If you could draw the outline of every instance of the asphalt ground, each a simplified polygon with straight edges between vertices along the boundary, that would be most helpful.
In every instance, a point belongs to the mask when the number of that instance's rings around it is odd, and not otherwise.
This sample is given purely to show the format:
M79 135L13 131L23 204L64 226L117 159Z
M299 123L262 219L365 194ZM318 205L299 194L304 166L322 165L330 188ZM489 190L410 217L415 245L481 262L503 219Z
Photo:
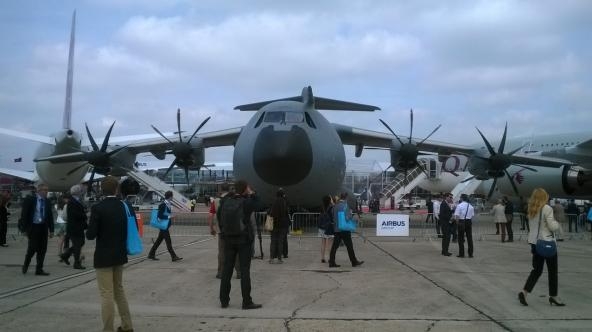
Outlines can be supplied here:
M475 258L456 258L457 244L451 243L452 257L440 256L440 240L433 236L398 238L373 236L371 215L367 215L365 228L353 239L357 258L366 262L360 267L351 268L344 246L337 251L337 261L341 268L330 268L320 261L320 239L310 233L289 237L289 256L283 264L269 264L267 259L253 259L251 270L253 299L264 306L258 310L241 310L240 280L233 278L230 307L222 310L218 298L219 280L215 278L217 263L217 240L207 234L207 226L186 226L173 237L173 244L182 261L172 263L163 243L158 252L159 261L147 260L145 256L156 234L146 229L144 255L131 257L124 271L124 282L135 331L479 331L592 331L592 290L590 286L592 243L589 236L569 236L559 244L559 295L567 305L559 307L549 305L547 275L545 271L528 299L529 307L520 306L517 297L531 269L531 253L524 236L517 236L514 243L501 243L484 216L473 232L483 235L475 239ZM26 247L26 238L9 235L8 247L0 249L0 331L99 331L101 327L99 295L92 263L94 241L88 241L83 249L87 269L81 272L58 261L56 240L50 239L44 268L51 276L34 276L34 259L27 275L20 273ZM269 252L269 237L264 235L262 241L265 257Z

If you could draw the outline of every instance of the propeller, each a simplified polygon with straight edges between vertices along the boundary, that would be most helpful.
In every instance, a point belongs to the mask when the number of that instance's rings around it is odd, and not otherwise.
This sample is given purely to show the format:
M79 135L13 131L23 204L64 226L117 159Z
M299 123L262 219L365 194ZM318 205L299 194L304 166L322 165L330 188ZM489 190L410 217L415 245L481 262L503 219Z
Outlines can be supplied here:
M488 194L488 199L490 199L497 183L497 179L506 175L510 182L515 193L518 195L518 190L512 176L508 173L507 168L513 165L518 166L537 173L537 170L533 168L518 164L513 162L512 156L517 152L522 149L525 145L519 147L508 153L504 153L507 131L507 123L506 123L501 141L496 152L492 146L480 130L476 127L477 130L484 142L489 153L489 157L473 156L488 163L487 174L488 176L493 177L493 182ZM471 177L463 181L467 181L475 177Z
M394 132L386 122L381 119L378 119L394 136L400 144L400 148L398 150L390 149L391 152L398 152L399 159L396 165L392 164L393 160L391 159L391 166L398 170L402 169L404 172L405 183L407 180L407 174L408 170L415 167L419 167L428 177L429 175L423 165L416 160L419 155L426 155L426 153L421 153L418 148L441 127L441 124L436 127L431 133L418 143L414 144L412 140L413 126L413 111L411 108L410 113L410 134L407 142L403 142L399 136Z
M200 129L209 121L210 117L207 117L197 128L186 142L184 143L181 135L180 118L180 109L177 110L177 123L179 139L176 143L170 140L165 136L153 125L150 126L162 137L168 142L170 142L172 153L176 157L163 176L166 176L175 165L184 168L187 184L189 184L189 167L194 166L195 162L193 154L195 148L190 145L192 140Z
M81 168L90 164L93 167L90 178L88 182L88 192L90 192L92 188L92 184L95 174L95 173L106 174L110 172L112 165L111 157L127 146L119 147L111 151L107 152L110 136L115 123L115 120L110 127L102 143L101 148L97 145L86 123L85 124L87 134L93 150L88 152L83 152L83 157L81 158L87 162L74 168L66 174L70 175Z

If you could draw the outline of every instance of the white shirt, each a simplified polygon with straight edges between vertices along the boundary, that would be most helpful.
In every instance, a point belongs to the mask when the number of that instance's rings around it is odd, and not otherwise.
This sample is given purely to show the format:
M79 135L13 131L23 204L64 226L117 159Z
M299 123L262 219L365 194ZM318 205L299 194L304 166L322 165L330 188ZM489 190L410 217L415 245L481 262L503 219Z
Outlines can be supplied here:
M434 217L439 218L440 208L440 204L441 204L439 200L434 200L433 203L433 213Z
M456 208L454 213L455 219L460 220L468 219L472 219L474 216L474 210L473 206L468 203L463 201Z

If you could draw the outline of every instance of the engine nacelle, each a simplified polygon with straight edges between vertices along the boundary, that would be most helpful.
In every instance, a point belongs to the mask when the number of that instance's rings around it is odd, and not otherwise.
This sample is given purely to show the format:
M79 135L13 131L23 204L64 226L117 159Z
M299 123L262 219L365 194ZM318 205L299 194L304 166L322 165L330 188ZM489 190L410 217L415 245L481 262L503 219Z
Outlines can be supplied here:
M487 160L484 160L472 155L469 158L467 167L470 174L474 176L479 180L486 180L491 178L493 176L489 172L489 164Z
M588 198L592 197L592 172L576 166L564 166L559 168L537 167L531 167L537 170L537 172L533 172L518 166L512 166L508 168L508 172L513 179L518 189L521 196L528 197L535 188L543 188L549 193L550 197L577 197ZM499 178L497 184L499 190L509 195L514 195L511 185L507 177Z

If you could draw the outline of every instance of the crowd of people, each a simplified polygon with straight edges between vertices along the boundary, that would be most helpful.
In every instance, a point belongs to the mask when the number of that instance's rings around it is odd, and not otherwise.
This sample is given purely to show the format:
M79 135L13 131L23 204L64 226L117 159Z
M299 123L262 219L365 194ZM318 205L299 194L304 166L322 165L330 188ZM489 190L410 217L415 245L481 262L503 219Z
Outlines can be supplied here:
M33 257L36 256L35 274L41 276L50 275L44 268L48 239L58 236L58 255L61 262L70 265L70 257L74 258L73 269L85 269L81 252L86 240L96 240L93 264L97 278L97 284L101 298L101 314L104 331L113 330L116 303L122 324L116 331L133 331L131 317L123 286L123 267L128 261L126 242L128 231L126 209L134 209L126 198L138 194L140 187L136 180L128 179L121 182L115 177L107 176L101 180L101 188L104 198L88 210L82 200L86 187L76 184L52 206L47 196L48 187L42 183L37 184L35 194L24 199L18 228L29 238L21 273L26 274ZM220 194L208 200L210 234L218 237L218 266L216 276L220 280L219 297L221 308L230 306L230 293L233 270L241 281L242 309L257 309L263 306L254 302L251 296L250 266L254 253L254 244L258 228L254 220L254 213L265 208L254 191L246 181L238 180L232 189L226 184L222 185ZM526 298L536 284L546 263L548 270L550 304L560 306L566 305L558 296L558 253L547 255L539 252L539 241L555 242L562 239L560 224L568 219L569 231L577 230L577 219L571 217L579 212L572 199L565 210L558 200L550 207L548 193L539 188L533 191L526 208L526 220L521 223L521 229L529 229L528 240L532 255L532 269L518 298L521 305L528 305ZM448 193L427 202L428 216L425 221L435 223L438 236L441 240L441 255L451 257L450 242L458 242L458 258L473 258L475 253L472 230L475 209L464 193L458 202L454 202L453 195ZM343 242L352 267L360 267L365 262L356 258L350 230L341 226L340 219L359 220L359 205L350 208L347 192L337 196L325 195L319 202L321 207L318 223L318 235L321 240L320 261L332 268L340 267L336 260L336 253ZM270 233L269 264L279 264L288 258L287 236L290 226L290 204L285 191L280 187L267 213L274 221ZM148 259L157 260L156 251L163 240L174 263L182 259L174 252L169 231L175 219L171 201L174 193L167 191L158 209L158 220L168 220L167 228L159 230L158 236L148 253ZM515 206L504 196L491 209L497 232L501 237L501 242L513 242L512 224ZM6 225L10 195L3 192L0 196L0 246L6 246Z

